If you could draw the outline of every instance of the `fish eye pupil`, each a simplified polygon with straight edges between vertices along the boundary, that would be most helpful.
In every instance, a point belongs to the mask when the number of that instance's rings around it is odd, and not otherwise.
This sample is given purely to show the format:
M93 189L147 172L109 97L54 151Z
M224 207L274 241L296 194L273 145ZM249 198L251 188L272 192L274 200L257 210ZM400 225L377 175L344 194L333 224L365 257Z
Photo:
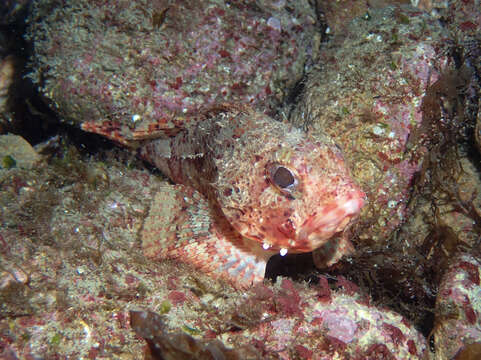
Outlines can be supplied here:
M278 186L281 188L286 188L294 184L295 180L295 179L291 171L284 167L280 166L279 166L274 173L272 177L273 182Z

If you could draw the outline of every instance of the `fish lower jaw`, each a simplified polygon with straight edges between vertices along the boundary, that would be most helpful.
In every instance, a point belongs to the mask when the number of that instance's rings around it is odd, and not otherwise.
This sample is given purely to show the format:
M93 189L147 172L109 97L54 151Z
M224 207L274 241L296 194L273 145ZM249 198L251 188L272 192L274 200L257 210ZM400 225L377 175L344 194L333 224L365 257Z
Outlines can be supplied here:
M316 249L324 245L330 239L337 234L342 233L349 225L352 219L357 217L361 210L364 204L364 200L365 194L361 191L355 191L338 198L333 202L326 205L317 213L313 215L303 224L296 237L297 243L306 248L308 247L312 250Z
M298 234L296 244L302 244L302 248L307 249L306 251L312 251L326 244L330 239L343 232L349 225L353 217L357 216L357 211L352 214L352 215L346 212L343 216L339 217L325 216L323 220L319 221L313 221L310 225L303 228Z
M343 231L350 221L350 217L346 217L341 222L337 222L323 228L322 231L314 231L306 233L302 233L292 239L286 238L285 237L272 239L265 239L262 241L250 238L249 240L260 243L260 250L264 252L269 253L272 255L277 253L283 256L289 254L293 254L310 252L322 246L333 237L337 234Z

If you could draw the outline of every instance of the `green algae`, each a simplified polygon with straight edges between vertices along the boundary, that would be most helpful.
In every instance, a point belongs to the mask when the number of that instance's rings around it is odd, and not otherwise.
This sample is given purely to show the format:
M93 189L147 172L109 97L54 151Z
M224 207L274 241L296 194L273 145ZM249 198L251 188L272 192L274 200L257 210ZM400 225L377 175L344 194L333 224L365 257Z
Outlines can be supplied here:
M16 166L16 162L14 158L12 156L8 155L7 155L2 158L2 160L1 167L7 169L8 169L12 168Z
M171 304L168 300L164 300L160 305L159 312L160 314L164 314L168 313L171 309L172 305Z
M55 347L59 345L62 339L62 335L60 333L56 333L55 336L54 334L50 340L50 345L55 346Z
M198 329L194 328L184 324L182 327L182 330L187 333L191 335L197 335L201 334L202 331Z

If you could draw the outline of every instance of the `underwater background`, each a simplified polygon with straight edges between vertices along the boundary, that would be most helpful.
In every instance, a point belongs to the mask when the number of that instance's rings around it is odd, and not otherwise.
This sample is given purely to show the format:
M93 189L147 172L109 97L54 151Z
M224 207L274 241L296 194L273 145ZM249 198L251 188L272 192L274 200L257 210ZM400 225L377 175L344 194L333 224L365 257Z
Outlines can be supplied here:
M0 359L478 359L481 355L481 287L480 283L481 197L480 158L481 144L481 7L479 1L419 0L406 1L250 0L115 1L101 0L3 0L0 11Z

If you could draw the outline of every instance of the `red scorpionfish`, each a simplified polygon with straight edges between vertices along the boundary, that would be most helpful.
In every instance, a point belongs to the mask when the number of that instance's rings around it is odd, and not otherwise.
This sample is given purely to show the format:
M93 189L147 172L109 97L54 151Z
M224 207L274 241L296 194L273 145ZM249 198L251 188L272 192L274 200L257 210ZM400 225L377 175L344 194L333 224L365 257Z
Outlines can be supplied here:
M175 183L185 187L167 186L153 204L143 232L143 247L147 256L160 259L177 258L217 277L222 277L241 288L263 279L267 259L276 252L280 254L310 252L332 240L334 250L327 264L331 264L350 251L351 245L344 232L360 212L366 196L353 181L340 150L329 138L315 139L299 129L272 119L247 107L226 107L208 112L201 120L188 122L189 126L170 137L147 141L138 149L140 156L156 166ZM100 129L98 124L84 123L82 129L105 135L122 142L110 129ZM197 199L188 202L189 197Z

